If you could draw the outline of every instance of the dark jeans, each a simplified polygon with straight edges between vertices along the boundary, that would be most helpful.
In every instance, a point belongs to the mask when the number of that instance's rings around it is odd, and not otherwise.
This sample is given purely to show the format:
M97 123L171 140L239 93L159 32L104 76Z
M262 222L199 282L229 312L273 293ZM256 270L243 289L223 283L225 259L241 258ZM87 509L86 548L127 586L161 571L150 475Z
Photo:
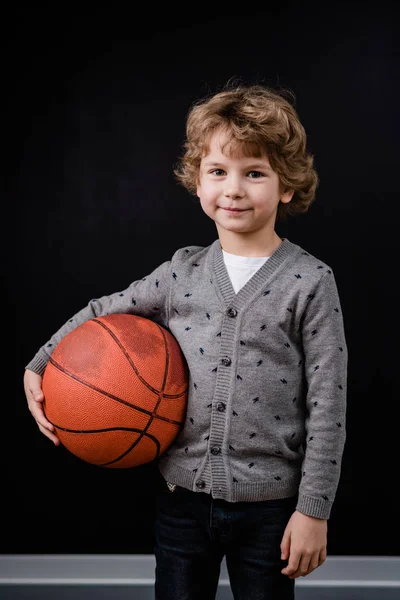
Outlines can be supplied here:
M218 585L221 561L225 555L231 589L235 600L294 600L294 580L280 573L287 562L280 559L280 544L287 523L296 506L296 497L277 500L231 503L201 492L193 492L177 486L174 492L170 492L165 483L161 483L157 501L157 515L155 525L155 553L156 563L155 600L214 600Z

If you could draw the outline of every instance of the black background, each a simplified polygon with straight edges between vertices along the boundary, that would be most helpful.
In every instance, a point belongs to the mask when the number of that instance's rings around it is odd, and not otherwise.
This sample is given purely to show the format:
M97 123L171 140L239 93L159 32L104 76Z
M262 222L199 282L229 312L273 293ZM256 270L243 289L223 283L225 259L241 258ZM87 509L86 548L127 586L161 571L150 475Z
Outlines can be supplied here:
M156 468L153 463L129 470L102 469L82 462L62 447L57 448L39 432L27 408L22 382L24 367L41 345L72 315L94 297L115 292L147 274L180 247L188 244L209 245L218 236L214 224L202 211L197 200L176 183L172 171L183 141L186 114L192 101L221 88L229 79L291 88L296 95L296 108L308 135L308 148L314 155L320 182L316 200L309 212L277 226L277 231L332 266L340 293L349 350L347 439L339 488L329 524L328 553L346 555L398 555L398 498L394 491L398 473L398 322L398 156L399 57L394 3L324 4L281 2L272 7L196 5L162 8L111 2L107 8L72 8L69 4L17 9L3 21L7 41L4 47L7 106L3 114L6 186L3 220L5 325L9 326L15 314L14 331L4 345L7 357L16 356L15 386L5 381L2 416L2 515L6 525L0 537L1 553L152 553ZM14 244L11 240L10 219L15 223Z

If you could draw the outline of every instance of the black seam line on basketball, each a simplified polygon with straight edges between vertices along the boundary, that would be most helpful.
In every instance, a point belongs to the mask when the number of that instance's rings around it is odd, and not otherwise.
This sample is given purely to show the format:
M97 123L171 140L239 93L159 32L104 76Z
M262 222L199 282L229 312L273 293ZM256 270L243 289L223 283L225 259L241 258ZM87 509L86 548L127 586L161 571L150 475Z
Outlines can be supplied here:
M114 340L122 352L125 356L138 378L146 387L155 393L159 395L160 391L155 389L144 380L137 369L128 353L113 332L102 322L94 318L92 322L96 323L109 333L109 334Z
M183 396L187 393L188 389L188 386L187 386L184 391L179 394L174 394L176 395L170 394L163 394L163 398L166 399L175 399L179 398Z
M164 376L164 381L162 385L162 391L164 390L166 382L166 378L168 371L170 354L168 351L168 347L166 339L165 331L163 329L159 324L155 323L154 323L159 329L164 339L166 356L167 356L166 367L164 372L165 378ZM174 399L179 398L183 396L188 392L189 386L188 384L182 393L174 395L170 394L163 394L164 399Z
M68 433L77 434L90 434L107 432L114 431L126 431L135 432L140 434L138 438L131 446L128 451L123 454L123 456L128 452L135 447L144 436L151 439L155 444L157 448L157 457L159 453L160 445L158 439L154 436L146 432L148 428L149 424L144 429L140 429L124 427L117 427L107 428L92 430L77 430L65 428L58 425L53 422L51 423L58 429Z
M157 327L162 335L164 340L165 350L166 357L167 357L165 370L164 371L164 378L161 390L156 390L151 386L143 379L141 377L131 358L113 332L102 322L95 318L91 320L103 327L111 336L125 355L129 363L132 367L136 374L140 380L147 388L156 393L162 393L165 388L166 380L168 372L169 361L170 355L167 344L165 331L163 329L159 324L153 322ZM189 385L187 385L185 389L179 394L171 395L173 394L164 394L163 398L170 399L176 399L181 397L185 395L188 391Z
M122 427L114 428L110 428L95 430L73 430L61 427L53 423L56 428L68 433L77 434L87 434L100 433L112 431L127 431L139 433L139 437L135 441L127 450L117 457L111 461L104 463L97 464L100 466L106 466L114 463L120 460L130 452L139 442L144 436L148 438L153 441L156 447L156 454L155 458L159 457L160 451L160 444L157 438L148 433L144 431L139 429Z
M168 346L166 338L165 332L156 322L155 324L161 332L164 342L166 361L164 372L164 378L162 384L162 391L164 391L166 383L170 359L170 355Z
M123 454L113 460L106 463L99 464L98 466L103 467L113 464L117 462L123 458L130 452L133 450L133 449L139 442L142 439L143 435L145 435L149 437L155 442L157 450L156 455L153 460L159 457L160 451L160 446L159 441L148 434L146 434L142 431L140 436L135 441Z
M181 425L181 421L176 421L160 415L154 414L150 411L138 406L132 404L107 392L104 390L86 382L59 365L51 356L49 361L55 368L87 387L103 395L132 409L145 414L169 423ZM156 397L160 398L159 393ZM157 407L159 403L158 401Z
M112 461L99 465L100 466L106 466L114 463L120 460L130 452L140 441L145 435L153 439L153 435L146 433L151 424L154 419L151 416L143 430L139 430L140 434L138 438L133 443L124 453ZM159 456L160 449L160 445L157 439L156 444L157 450L155 458Z
M60 426L53 422L54 427L60 430L68 433L77 434L94 434L115 431L127 431L134 432L142 434L151 439L156 443L157 442L157 438L141 429L126 427L114 427L98 429L87 429L89 430L81 429L71 429Z
M170 355L166 338L165 332L161 326L157 323L153 322L155 326L159 329L164 341L165 352L166 358L166 363L164 371L164 379L162 385L161 390L156 390L151 386L143 379L141 377L131 358L127 352L113 332L101 321L95 318L91 320L100 325L107 331L117 344L126 357L129 363L132 367L136 374L140 380L147 388L156 393L161 394L165 388L168 371ZM189 386L186 386L185 390L179 394L173 395L169 394L165 394L162 396L166 399L175 399L179 398L183 396L187 393Z
M158 323L154 322L160 331L163 337L165 346L165 351L167 358L166 363L166 367L164 373L164 380L162 386L162 390L165 390L166 379L168 371L170 355L168 348L165 331L163 329ZM174 395L170 394L163 394L164 399L175 399L181 397L186 394L189 388L188 384L185 389L182 393Z

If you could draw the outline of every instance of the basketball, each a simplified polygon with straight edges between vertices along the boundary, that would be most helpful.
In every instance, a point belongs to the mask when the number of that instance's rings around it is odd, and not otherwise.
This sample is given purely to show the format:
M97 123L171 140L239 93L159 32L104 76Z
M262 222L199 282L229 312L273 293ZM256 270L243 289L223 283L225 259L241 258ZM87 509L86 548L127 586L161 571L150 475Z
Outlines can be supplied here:
M55 432L66 449L82 460L98 466L110 468L129 468L150 462L162 455L173 442L182 427L186 410L188 383L188 367L180 347L174 336L165 328L146 318L127 314L111 314L86 321L67 334L55 348L43 374L42 387L44 395L43 407L46 417L55 426Z

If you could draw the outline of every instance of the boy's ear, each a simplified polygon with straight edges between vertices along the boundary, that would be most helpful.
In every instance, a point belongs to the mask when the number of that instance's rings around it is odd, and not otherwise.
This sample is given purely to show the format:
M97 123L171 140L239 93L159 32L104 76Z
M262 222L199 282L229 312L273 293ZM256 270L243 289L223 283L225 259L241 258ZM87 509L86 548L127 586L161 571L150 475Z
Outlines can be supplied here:
M281 199L280 197L281 202L285 203L289 203L291 200L294 194L294 190L288 190L282 193L281 194Z

